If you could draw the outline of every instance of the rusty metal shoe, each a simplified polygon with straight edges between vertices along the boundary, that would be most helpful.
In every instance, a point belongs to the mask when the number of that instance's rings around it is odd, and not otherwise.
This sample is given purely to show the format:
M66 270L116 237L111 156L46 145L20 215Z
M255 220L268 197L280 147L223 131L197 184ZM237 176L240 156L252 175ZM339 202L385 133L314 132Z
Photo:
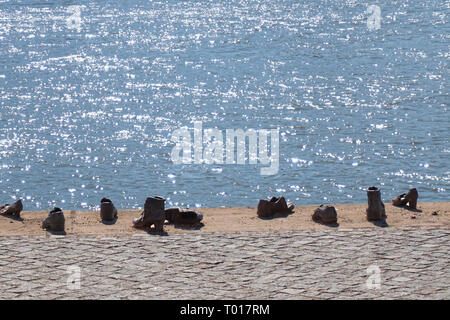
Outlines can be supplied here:
M405 198L407 201L408 206L413 209L417 209L418 192L416 188L413 188L412 190L411 188L405 196Z
M11 216L15 217L16 218L20 218L20 214L23 209L23 206L21 201L19 198L19 200L12 204L11 205L7 204L6 204L0 208L0 215Z
M101 199L100 208L100 216L103 222L104 221L112 221L117 218L117 214L118 214L117 210L110 199L104 198Z
M315 209L314 213L312 216L313 221L325 224L336 224L337 222L337 214L336 210L333 206L329 206L319 205L321 206L316 209Z
M267 200L260 200L258 204L257 211L257 215L260 217L271 217L277 213L288 213L292 212L295 206L291 203L287 203L284 197L278 197L280 198L272 197L269 201Z
M260 217L271 217L273 214L273 209L272 211L273 205L270 201L261 199L258 204L257 211L257 215Z
M203 214L199 212L177 208L170 208L165 210L165 213L166 219L170 223L172 223L176 225L195 225L201 222L203 218Z
M149 197L147 198L144 206L144 210L141 214L139 218L133 219L133 226L137 228L149 228L153 225L155 226L155 230L162 233L165 219L166 219L165 215L164 208L165 199L161 197L157 196L155 197Z
M413 209L417 209L417 205L418 193L416 188L414 188L409 190L406 194L404 193L392 199L392 204L395 206L408 206Z
M49 214L47 218L43 221L42 226L43 229L46 229L52 231L60 232L64 231L65 225L65 220L64 215L61 209L56 207L49 213Z
M384 204L381 199L381 194L380 190L376 187L372 186L374 187L370 187L367 189L368 203L368 208L366 209L367 219L369 221L375 221L382 220L386 218L385 208Z
M287 203L284 197L280 197L278 198L274 197L270 200L275 204L274 209L275 213L289 213L293 211L295 206L291 203Z

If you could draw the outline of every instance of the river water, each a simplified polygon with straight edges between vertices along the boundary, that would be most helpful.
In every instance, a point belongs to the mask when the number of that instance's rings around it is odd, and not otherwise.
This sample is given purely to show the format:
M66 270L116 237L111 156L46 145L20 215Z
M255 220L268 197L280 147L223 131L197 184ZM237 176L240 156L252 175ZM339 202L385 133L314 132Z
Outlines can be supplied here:
M161 195L167 198L167 206L211 207L256 205L259 198L282 194L297 205L328 203L360 203L366 201L365 188L374 185L380 187L385 201L413 187L418 187L420 201L448 201L450 188L449 59L449 1L393 1L292 1L0 1L0 203L8 203L22 197L26 210L46 210L56 206L69 209L97 208L103 196L111 198L118 208L141 208L147 196ZM261 164L174 164L170 157L174 144L170 136L179 127L193 128L194 121L201 121L204 129L279 129L279 169L276 175L260 175ZM377 11L367 11L372 4L379 8L379 23L375 28L367 22Z

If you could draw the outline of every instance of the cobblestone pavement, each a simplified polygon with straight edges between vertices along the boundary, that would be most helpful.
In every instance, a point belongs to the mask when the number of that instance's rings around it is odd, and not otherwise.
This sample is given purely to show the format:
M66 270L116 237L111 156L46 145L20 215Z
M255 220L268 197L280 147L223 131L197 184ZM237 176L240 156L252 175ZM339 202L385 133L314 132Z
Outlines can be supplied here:
M273 232L255 233L197 233L162 236L158 235L141 235L113 238L62 236L41 237L0 237L0 299L57 299L61 298L80 299L313 299L450 299L449 253L450 245L450 229L406 230L387 228L372 229ZM380 288L376 288L377 269L379 270ZM367 283L372 284L372 289L368 288Z

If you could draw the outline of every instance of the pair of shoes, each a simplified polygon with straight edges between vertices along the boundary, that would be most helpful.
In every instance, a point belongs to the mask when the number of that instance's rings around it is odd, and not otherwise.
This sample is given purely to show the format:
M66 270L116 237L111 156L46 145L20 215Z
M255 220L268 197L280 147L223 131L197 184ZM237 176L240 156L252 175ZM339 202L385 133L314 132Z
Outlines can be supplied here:
M117 209L116 209L111 200L106 198L102 198L101 200L100 207L100 217L102 221L112 221L116 219L118 215Z
M165 199L161 197L157 196L155 197L148 197L144 205L144 210L141 214L139 218L133 219L133 226L136 228L149 228L154 224L156 232L164 232L163 227L165 219L165 211L164 207Z
M409 190L406 194L404 193L392 199L392 204L395 206L404 206L408 205L410 208L415 209L417 208L418 190L415 188Z
M20 218L20 214L23 209L23 206L21 200L19 200L14 203L10 205L9 204L5 204L5 205L0 207L0 215L12 216L16 218Z
M328 206L320 205L320 207L315 210L313 215L312 216L313 221L325 224L336 224L337 222L337 214L336 209L332 206Z
M291 203L286 203L286 201L284 197L278 197L280 198L272 197L269 201L267 200L260 200L258 204L257 211L257 215L260 217L271 217L277 213L288 213L292 212L295 206Z
M64 231L65 227L65 220L63 212L60 208L56 207L55 207L49 214L47 218L43 221L42 226L43 229L46 229L52 231L60 232Z
M170 208L165 210L165 216L169 223L172 223L176 225L195 225L201 222L203 218L203 214L195 211L186 210L178 208Z

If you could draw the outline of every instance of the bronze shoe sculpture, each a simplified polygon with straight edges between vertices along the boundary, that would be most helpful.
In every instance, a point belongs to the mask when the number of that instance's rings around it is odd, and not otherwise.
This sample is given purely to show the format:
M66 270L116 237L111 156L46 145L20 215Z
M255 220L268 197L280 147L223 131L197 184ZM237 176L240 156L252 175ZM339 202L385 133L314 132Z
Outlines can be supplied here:
M295 206L291 203L286 203L286 201L284 197L278 197L280 198L273 197L269 200L260 200L258 204L257 211L257 215L260 217L271 217L277 213L292 213Z
M392 204L395 206L404 206L408 205L409 207L413 209L417 209L418 190L415 188L409 190L406 194L404 193L392 199Z
M117 218L117 214L118 214L117 210L110 199L104 198L101 199L100 208L100 216L102 221L112 221Z
M147 198L144 206L144 210L141 214L139 218L133 219L133 226L137 228L149 228L153 225L155 226L155 230L159 232L164 232L163 227L165 219L165 213L164 207L165 199L161 197L158 196L154 197L149 197Z
M18 219L20 218L20 214L23 209L23 206L21 201L20 199L14 203L10 205L8 204L3 205L5 206L0 207L0 215L11 216Z
M336 224L337 222L337 214L336 210L333 206L329 206L319 205L321 206L316 209L315 209L314 213L312 216L313 221L325 224Z
M372 186L374 187L370 187L367 189L368 203L368 208L366 209L367 219L369 221L375 221L382 220L386 218L385 208L384 204L381 199L381 195L380 190L376 187Z
M170 223L172 223L176 225L195 225L201 222L203 218L203 214L195 211L181 209L179 208L170 208L165 210L165 213L166 219Z
M65 227L65 220L64 215L61 209L56 207L55 207L49 214L47 218L43 221L42 226L42 228L51 231L59 232L63 232Z
M408 206L413 209L417 209L418 192L416 188L413 188L409 190L405 197L406 198L408 202Z

